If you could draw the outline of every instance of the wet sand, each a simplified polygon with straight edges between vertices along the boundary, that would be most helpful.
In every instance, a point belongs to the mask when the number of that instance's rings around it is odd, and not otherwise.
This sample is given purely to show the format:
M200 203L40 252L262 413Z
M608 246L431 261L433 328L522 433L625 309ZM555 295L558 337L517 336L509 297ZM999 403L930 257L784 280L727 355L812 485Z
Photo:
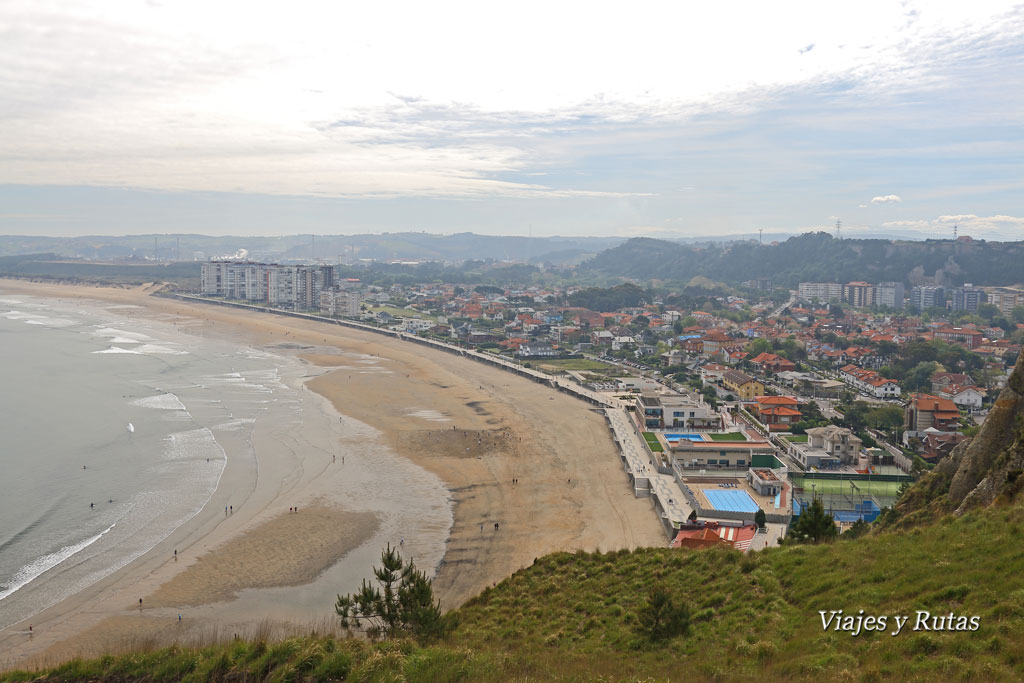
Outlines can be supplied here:
M41 284L4 280L1 287L9 291L58 298L85 298L141 306L129 315L186 317L202 323L189 326L194 334L211 335L282 352L305 353L306 361L329 370L306 384L328 399L338 411L379 430L390 447L444 480L454 499L454 524L434 586L444 608L452 608L547 553L559 550L606 550L663 544L667 541L648 501L632 497L603 416L584 402L490 366L384 336L310 321L149 296L147 290ZM155 608L151 618L164 624L155 630L167 637L174 634L164 623L174 604L214 598L233 591L271 585L265 572L214 562L213 558L252 531L256 523L273 523L266 513L251 525L235 524L204 535L201 528L191 530L213 554L201 570L161 560L140 561L119 572L101 601L83 594L51 608L47 622L60 635L23 651L46 654L48 662L153 630L123 611L140 594L169 607ZM312 563L305 575L289 574L286 580L306 579L336 548ZM206 586L193 592L184 578L194 570ZM258 556L265 544L255 543L230 552ZM248 615L250 622L275 618L274 613ZM302 511L295 518L278 524L306 524ZM277 512L284 501L269 501Z

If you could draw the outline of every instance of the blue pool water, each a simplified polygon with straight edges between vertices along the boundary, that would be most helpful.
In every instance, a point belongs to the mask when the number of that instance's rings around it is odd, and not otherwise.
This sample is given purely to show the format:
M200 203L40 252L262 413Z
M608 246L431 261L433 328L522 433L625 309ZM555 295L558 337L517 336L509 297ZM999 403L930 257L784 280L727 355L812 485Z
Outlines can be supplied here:
M666 440L673 441L684 439L692 441L702 441L703 439L701 435L697 434L664 434Z
M755 513L759 508L755 502L745 491L739 490L714 490L704 489L703 492L705 496L715 509L729 511Z

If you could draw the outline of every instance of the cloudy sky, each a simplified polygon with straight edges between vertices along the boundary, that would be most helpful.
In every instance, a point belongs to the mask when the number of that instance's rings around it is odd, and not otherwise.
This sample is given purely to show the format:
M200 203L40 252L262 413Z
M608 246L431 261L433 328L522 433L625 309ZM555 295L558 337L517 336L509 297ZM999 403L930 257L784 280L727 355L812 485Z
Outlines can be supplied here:
M879 233L949 236L954 225L978 238L1024 239L1024 5L1011 2L617 2L245 2L174 0L73 2L5 0L0 5L0 233L61 235L179 232L218 234L342 233L417 230L500 234L670 236L803 231L843 222L844 234Z

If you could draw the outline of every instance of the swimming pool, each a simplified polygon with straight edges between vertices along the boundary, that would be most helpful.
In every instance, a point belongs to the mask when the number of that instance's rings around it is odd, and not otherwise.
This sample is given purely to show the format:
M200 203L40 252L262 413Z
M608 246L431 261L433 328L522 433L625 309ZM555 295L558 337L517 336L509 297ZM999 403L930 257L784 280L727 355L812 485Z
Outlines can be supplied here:
M699 434L670 434L666 433L664 436L666 440L671 441L685 440L696 441L703 441L703 437Z
M739 512L755 513L760 508L757 504L745 491L739 490L715 490L703 489L704 495L715 509L719 510Z

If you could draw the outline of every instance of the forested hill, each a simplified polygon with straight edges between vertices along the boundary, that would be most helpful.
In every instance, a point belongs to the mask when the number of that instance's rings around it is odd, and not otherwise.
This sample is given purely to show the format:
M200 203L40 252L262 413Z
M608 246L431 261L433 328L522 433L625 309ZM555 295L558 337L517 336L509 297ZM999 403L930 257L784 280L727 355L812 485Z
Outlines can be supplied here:
M772 278L777 286L794 287L800 281L899 281L912 284L937 278L937 283L949 286L970 283L977 285L1011 285L1024 282L1024 242L954 242L950 241L896 242L885 240L834 239L829 233L818 232L795 236L779 244L761 245L751 242L687 245L646 238L635 238L599 254L579 267L581 273L643 280L656 279L686 281L697 275L732 284L755 278Z

